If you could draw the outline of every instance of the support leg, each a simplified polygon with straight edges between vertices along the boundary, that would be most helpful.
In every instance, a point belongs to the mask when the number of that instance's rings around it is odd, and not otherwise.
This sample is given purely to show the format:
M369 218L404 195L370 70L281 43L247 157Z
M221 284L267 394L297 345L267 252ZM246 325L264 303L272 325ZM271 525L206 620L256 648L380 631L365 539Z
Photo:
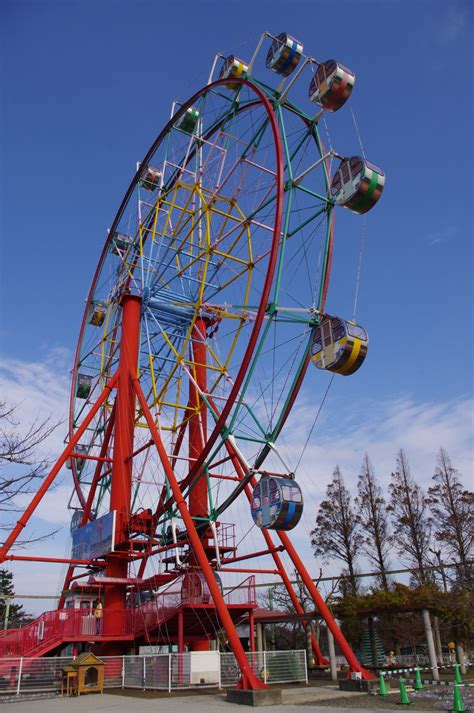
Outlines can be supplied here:
M38 491L16 524L0 551L0 564L4 562L7 555L10 549L15 543L17 539L58 474L93 419L110 394L116 383L117 375L114 375L99 397L70 441L48 475L43 481Z
M251 669L220 589L208 560L203 546L173 470L164 446L142 390L138 379L134 378L134 386L152 437L154 441L177 507L185 525L194 554L206 580L220 620L227 634L232 649L236 657L242 676L240 684L242 688L250 688L254 689L267 687L255 675Z

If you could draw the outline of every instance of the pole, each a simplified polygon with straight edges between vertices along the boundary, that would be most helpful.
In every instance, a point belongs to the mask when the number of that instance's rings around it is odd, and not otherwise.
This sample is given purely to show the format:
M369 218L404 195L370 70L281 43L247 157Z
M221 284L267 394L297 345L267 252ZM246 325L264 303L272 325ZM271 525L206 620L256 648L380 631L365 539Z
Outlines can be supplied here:
M442 646L440 632L439 623L439 619L437 616L433 616L433 627L435 642L439 664L443 664L443 659Z
M189 410L192 415L189 421L188 431L189 443L189 456L191 466L197 461L205 447L207 436L207 420L206 405L200 394L207 392L207 362L206 337L206 323L204 319L198 317L192 330L191 345L193 360L193 377L196 383L190 380L189 387ZM189 494L189 512L192 517L201 519L209 517L208 494L208 483L204 473L203 473ZM204 637L192 641L190 647L192 651L209 651L210 644L208 639ZM207 538L205 534L201 539L203 543L207 545ZM191 563L196 566L197 564L194 556Z
M456 653L457 661L460 666L460 672L464 675L466 675L467 671L465 664L464 647L462 643L458 642L456 644Z
M116 542L119 543L124 540L130 513L133 462L132 458L134 437L136 398L132 377L137 371L140 330L140 319L141 297L127 294L122 299L122 328L120 340L120 356L118 372L112 472L111 477L110 511L117 511ZM106 576L113 578L126 578L128 574L128 559L115 552L106 556ZM119 585L108 587L105 592L105 610L124 610L126 606L126 591L124 586ZM107 646L107 655L119 655L121 646L110 642ZM115 617L111 617L112 625L115 630ZM114 630L106 632L110 634L121 634Z
M255 642L254 619L254 611L250 609L249 614L249 645L250 651L253 655L255 652Z
M370 644L371 658L372 665L375 669L378 665L377 658L377 652L375 636L375 632L373 616L369 614L368 619L368 627Z
M430 617L429 610L423 608L422 615L428 649L428 653L430 662L430 666L432 670L433 679L436 681L439 681L439 671L437 663L436 654Z
M336 658L334 638L330 629L326 627L328 643L328 649L329 655L330 665L331 681L338 681L337 672L337 663Z
M10 598L5 598L4 624L3 629L4 627L4 630L8 629L11 600Z
M207 416L205 403L201 397L201 393L207 393L207 355L205 339L206 331L206 321L199 317L195 323L192 333L193 373L196 383L190 381L189 390L189 411L193 414L189 421L189 454L191 465L198 459L204 449L207 432ZM202 475L192 490L189 496L189 512L194 517L207 517L209 513L208 508L208 491L206 478Z

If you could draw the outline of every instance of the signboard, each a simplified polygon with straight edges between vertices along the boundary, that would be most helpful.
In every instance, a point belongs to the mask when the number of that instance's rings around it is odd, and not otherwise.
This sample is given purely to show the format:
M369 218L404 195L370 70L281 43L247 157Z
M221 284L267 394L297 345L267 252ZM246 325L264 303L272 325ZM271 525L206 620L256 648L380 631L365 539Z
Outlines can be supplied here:
M101 517L87 524L82 527L78 527L72 534L72 559L89 560L101 557L109 553L114 551L116 512L112 511Z

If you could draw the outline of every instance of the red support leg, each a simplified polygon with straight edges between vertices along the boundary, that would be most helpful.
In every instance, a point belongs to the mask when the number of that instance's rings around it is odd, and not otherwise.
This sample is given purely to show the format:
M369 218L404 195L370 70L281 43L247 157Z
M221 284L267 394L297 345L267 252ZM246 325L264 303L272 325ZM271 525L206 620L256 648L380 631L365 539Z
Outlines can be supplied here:
M87 523L90 518L90 512L104 462L104 461L100 459L97 463L91 485L89 491L83 515L80 524L81 527ZM99 457L101 459L105 457L108 449L115 420L115 403L112 409L102 445ZM65 600L65 593L69 588L75 569L74 565L70 565L67 571L57 609L63 609Z
M137 395L151 434L154 441L176 504L184 523L192 549L205 578L215 605L220 621L226 632L231 646L242 674L240 684L241 688L266 688L265 684L255 676L250 666L229 613L222 594L206 555L203 545L196 530L194 521L189 511L160 436L140 385L139 381L136 377L134 382Z
M204 448L207 435L207 420L206 405L200 394L207 392L207 355L205 339L206 333L206 325L205 320L198 318L195 323L192 333L191 346L194 365L192 372L196 383L190 381L189 388L189 410L192 415L189 420L188 430L190 466L198 459ZM207 480L203 474L189 494L189 511L191 516L195 518L206 518L209 514ZM209 640L205 638L193 640L189 648L194 651L209 651ZM203 536L202 541L206 544L208 539ZM196 565L195 561L191 563Z
M22 515L17 522L9 536L0 550L0 564L4 562L9 551L26 525L68 458L73 451L91 422L99 410L110 394L115 385L118 375L114 375L106 386L65 449L46 478L43 481L39 489Z
M193 414L189 421L189 456L191 460L191 468L204 449L207 433L207 419L206 406L200 394L207 391L207 356L205 340L206 324L200 317L196 322L192 332L192 349L194 365L193 373L196 383L190 382L189 411ZM208 517L208 499L207 482L205 477L201 477L192 490L189 496L189 512L194 517Z
M133 384L137 371L140 331L140 319L141 297L126 294L122 299L122 323L117 388L113 459L111 480L110 511L117 511L117 531L116 537L118 546L127 536L127 526L130 515L132 480L134 432L136 413L136 396ZM112 611L122 610L126 608L126 589L121 585L106 587L104 606L114 627L121 617L112 615ZM106 577L126 578L128 574L128 557L120 555L120 551L106 555ZM108 655L119 655L122 651L122 646L119 642L115 643L111 642L103 650ZM109 634L121 634L116 630L103 632Z
M323 599L312 580L302 561L288 536L285 532L278 531L278 535L313 600L315 605L332 633L352 671L361 673L363 678L366 680L375 678L374 674L365 669L358 661Z
M365 669L358 661L323 599L319 593L303 563L287 534L282 531L276 531L279 537L307 589L316 607L323 618L338 644L352 671L361 673L363 678L367 680L374 678L373 674ZM236 468L236 472L243 478L244 472L237 453L230 442L226 439L226 446L228 451L233 457L233 461ZM267 543L271 542L271 537L268 541L269 533L262 529ZM250 483L254 488L257 483L256 479L253 477ZM314 635L312 635L313 647L316 642ZM278 558L278 553L271 553L275 561L275 554Z
M281 578L286 588L296 612L300 616L304 615L304 611L291 583L278 552L274 551L275 547L273 540L268 530L262 529L262 533L265 539L268 549L272 550L272 556ZM236 452L229 441L226 439L226 448L231 458L237 474L240 479L243 479L245 474ZM327 659L323 656L315 636L311 632L311 641L317 664L323 666L329 663ZM252 497L250 489L247 485L245 492L250 504ZM253 488L257 483L253 478ZM308 622L302 621L302 627Z

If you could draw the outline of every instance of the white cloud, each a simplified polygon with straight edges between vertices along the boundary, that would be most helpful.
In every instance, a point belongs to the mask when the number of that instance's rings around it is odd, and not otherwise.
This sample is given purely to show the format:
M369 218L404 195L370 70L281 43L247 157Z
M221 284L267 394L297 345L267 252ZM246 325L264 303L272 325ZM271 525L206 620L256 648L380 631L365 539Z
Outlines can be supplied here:
M469 29L470 21L469 15L470 11L469 7L469 3L461 2L451 2L444 7L442 12L438 17L436 32L437 39L441 44L446 45L453 43L459 40L462 35Z
M336 464L340 465L349 488L355 493L358 472L365 452L369 453L379 480L386 488L400 446L406 450L413 475L422 486L429 486L439 446L446 448L454 464L462 474L465 484L469 486L473 459L472 435L473 399L442 402L417 403L409 396L382 402L372 399L351 404L331 394L301 460L296 476L304 491L305 511L301 523L290 535L313 577L318 576L320 563L312 556L308 533L313 526L317 508ZM0 380L3 398L18 405L17 419L25 425L35 418L51 414L55 420L66 417L69 394L68 354L57 352L43 363L6 359L0 360ZM63 526L59 534L46 542L33 544L27 552L37 556L68 557L70 549L67 502L70 492L69 471L65 471L64 480L44 498L32 523L36 534L44 527L51 529ZM315 415L314 402L308 393L303 391L289 419L279 444L284 457L294 468L299 458ZM16 563L10 566L15 573L16 588L19 593L55 594L62 583L61 565ZM66 424L55 432L45 445L45 453L51 457L59 454L63 447ZM247 501L237 504L233 518L244 535L251 524ZM242 549L263 549L261 534L254 527L249 540ZM24 604L30 610L36 612L54 605L41 600ZM338 574L340 563L334 562L325 567L324 575ZM255 566L271 567L268 560L258 559ZM239 509L243 515L239 521ZM265 575L266 582L272 577ZM230 521L225 515L223 521Z
M455 226L449 226L430 233L426 237L429 245L433 246L448 242L456 238L457 234L457 230Z
M470 399L447 402L416 403L408 397L380 403L372 399L352 406L346 403L330 403L321 426L316 429L303 457L298 478L304 482L307 478L312 484L311 493L323 493L335 465L339 464L349 485L354 489L364 454L368 451L380 481L385 485L395 465L395 457L399 448L403 448L407 453L413 475L421 485L427 486L432 476L437 453L441 445L448 451L454 464L463 475L467 485L472 474L473 453L472 438L474 401ZM291 464L295 464L299 457L307 426L314 416L314 406L303 403L296 407L291 415L283 440L285 444L284 453Z

